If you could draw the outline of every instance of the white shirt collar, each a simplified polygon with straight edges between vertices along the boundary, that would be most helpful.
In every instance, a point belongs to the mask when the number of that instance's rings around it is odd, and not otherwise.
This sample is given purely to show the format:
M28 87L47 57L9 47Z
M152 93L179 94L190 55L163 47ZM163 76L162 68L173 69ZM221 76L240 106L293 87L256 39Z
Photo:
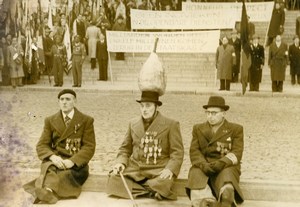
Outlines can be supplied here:
M75 110L74 109L67 115L66 114L62 112L62 113L64 120L66 116L68 116L71 120L73 118Z

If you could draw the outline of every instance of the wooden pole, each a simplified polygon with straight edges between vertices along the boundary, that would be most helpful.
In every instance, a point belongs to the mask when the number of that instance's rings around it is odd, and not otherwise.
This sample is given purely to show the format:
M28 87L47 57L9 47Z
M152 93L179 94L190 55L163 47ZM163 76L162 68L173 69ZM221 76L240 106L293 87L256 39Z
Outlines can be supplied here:
M120 174L121 178L125 188L126 188L126 190L133 204L133 207L138 207L138 206L134 199L128 186L122 172L118 173Z

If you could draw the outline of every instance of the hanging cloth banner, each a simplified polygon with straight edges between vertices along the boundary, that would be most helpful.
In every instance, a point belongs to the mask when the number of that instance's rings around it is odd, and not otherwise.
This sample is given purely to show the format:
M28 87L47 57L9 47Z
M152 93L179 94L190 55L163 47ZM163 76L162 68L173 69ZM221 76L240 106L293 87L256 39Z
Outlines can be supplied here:
M220 32L218 29L213 31L206 31L184 32L130 32L110 31L106 31L107 37L108 52L121 52L144 53L148 53L152 51L154 39L157 37L159 38L159 43L157 47L157 53L215 53L219 43Z
M210 29L223 29L234 28L234 27L237 18L233 15L231 10L227 9L204 10L200 12L198 11L193 12L187 11L159 11L145 10L131 9L131 28L134 29L179 29L192 30L199 29L203 30Z
M235 21L240 21L241 17L242 9L242 4L241 2L231 3L225 3L217 2L219 3L207 2L204 3L200 2L182 2L182 11L187 12L198 12L219 10L222 9L226 11L231 11L231 16L236 17ZM250 21L255 22L266 22L270 21L274 4L273 0L272 2L248 2L244 5L246 5L247 14L250 18ZM222 14L223 18L227 18L226 16Z

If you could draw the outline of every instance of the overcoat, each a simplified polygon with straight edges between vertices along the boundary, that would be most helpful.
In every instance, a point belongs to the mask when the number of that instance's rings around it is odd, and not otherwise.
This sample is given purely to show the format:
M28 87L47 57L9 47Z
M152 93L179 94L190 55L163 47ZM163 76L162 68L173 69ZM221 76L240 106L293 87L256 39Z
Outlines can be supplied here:
M271 80L274 81L284 81L285 79L285 73L287 65L288 59L287 54L288 56L288 48L286 44L282 42L278 48L274 40L274 42L270 45L269 50L269 56L268 63L270 67L271 71Z
M258 44L256 47L253 45L252 44L251 51L251 55L252 61L249 74L250 76L249 81L252 83L260 83L262 79L262 70L261 66L264 65L264 48L262 45Z
M124 176L136 182L148 179L149 187L163 196L170 199L176 199L176 195L171 190L173 180L165 179L157 179L160 171L166 168L173 172L175 178L178 176L183 160L184 152L182 140L179 123L178 122L165 117L160 113L159 113L145 132L142 118L140 117L131 121L123 142L120 148L117 157L117 163L123 163L126 167L124 172ZM126 194L121 192L123 184L120 181L119 185L112 186L108 186L109 192L107 193L119 196ZM152 156L149 157L149 150L145 152L145 148L151 148L152 145ZM149 140L148 144L146 143L147 135L151 137ZM155 152L157 156L156 163L154 162ZM111 185L109 181L107 185ZM156 144L157 150L155 147Z
M224 122L214 135L208 122L197 124L193 126L193 136L190 148L190 158L192 166L189 172L187 186L187 193L190 197L190 190L203 189L208 184L210 185L216 197L219 198L220 189L226 182L231 182L235 189L235 198L237 202L243 202L243 195L239 185L241 162L243 151L244 142L243 139L243 126L223 120ZM204 174L200 168L195 166L196 165L203 162L213 162L219 160L226 162L226 168L214 176L209 177ZM234 163L228 159L228 156L235 156L236 162Z
M8 58L7 56L8 64L8 65L10 69L10 77L13 78L17 78L24 77L23 64L23 60L24 52L20 44L15 47L12 45L11 44L8 48L8 54L7 52ZM17 58L15 57L18 56Z
M290 68L290 74L293 75L300 75L300 47L295 45L295 44L291 45L290 44L289 51Z
M96 48L97 42L100 38L100 32L101 34L100 28L99 28L94 25L92 25L88 27L86 31L86 35L85 37L88 41L88 54L90 58L96 58Z
M217 76L218 79L222 79L231 80L232 76L232 69L233 65L236 65L236 60L235 51L233 46L228 44L225 48L223 45L221 45L217 48L216 55L216 66L218 71Z
M45 119L44 129L36 147L36 150L39 158L42 162L41 171L41 176L37 179L23 186L27 192L32 193L36 187L42 187L46 185L55 191L59 197L63 198L72 197L78 197L81 191L81 185L84 183L88 176L88 163L93 156L95 151L95 136L93 122L94 122L93 118L80 112L75 107L75 113L68 127L66 128L61 111ZM50 156L55 154L60 156L64 159L69 159L75 164L71 169L63 170L57 169L49 159Z

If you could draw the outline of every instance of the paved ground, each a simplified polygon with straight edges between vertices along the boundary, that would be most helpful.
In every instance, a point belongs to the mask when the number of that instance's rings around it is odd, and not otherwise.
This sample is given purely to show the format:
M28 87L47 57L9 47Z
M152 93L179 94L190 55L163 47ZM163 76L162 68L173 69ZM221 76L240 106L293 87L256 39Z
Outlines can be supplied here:
M191 132L193 124L204 121L204 115L202 109L202 105L206 104L210 94L222 94L231 108L227 115L229 120L240 123L244 126L245 138L245 149L242 170L242 180L257 180L299 183L300 177L300 159L298 155L299 138L300 130L299 124L300 118L300 101L299 97L300 87L286 86L284 94L272 94L267 87L259 93L248 93L242 97L240 93L239 85L233 85L231 92L219 92L215 89L198 89L196 96L192 89L179 91L175 86L169 90L177 93L168 93L161 97L163 105L159 110L164 114L180 121L185 150L185 157L180 176L185 179L190 165L188 155L188 150L191 138ZM9 198L28 203L21 206L30 206L27 201L14 194L25 181L15 179L24 170L38 169L40 162L36 159L35 145L41 133L45 117L56 112L58 108L56 97L59 89L43 85L27 86L14 90L9 87L0 88L0 140L1 144L0 157L0 168L1 172L0 179L0 199ZM112 84L108 82L98 82L76 90L78 95L78 108L82 111L95 117L95 129L97 137L97 148L96 153L91 163L91 172L98 174L107 173L113 164L117 149L121 142L126 131L129 118L136 116L139 112L135 99L140 96L134 84L125 86L120 84ZM119 200L103 199L103 194L84 193L82 199L77 200L77 202L84 202L98 198L106 202L122 202ZM247 201L244 206L254 207L269 206L287 206L286 204L262 203L252 203ZM73 205L75 201L63 201L61 205L68 207L68 202ZM141 206L155 206L154 203L141 202ZM116 206L130 206L130 202L125 204L116 203ZM189 206L183 199L184 206Z

